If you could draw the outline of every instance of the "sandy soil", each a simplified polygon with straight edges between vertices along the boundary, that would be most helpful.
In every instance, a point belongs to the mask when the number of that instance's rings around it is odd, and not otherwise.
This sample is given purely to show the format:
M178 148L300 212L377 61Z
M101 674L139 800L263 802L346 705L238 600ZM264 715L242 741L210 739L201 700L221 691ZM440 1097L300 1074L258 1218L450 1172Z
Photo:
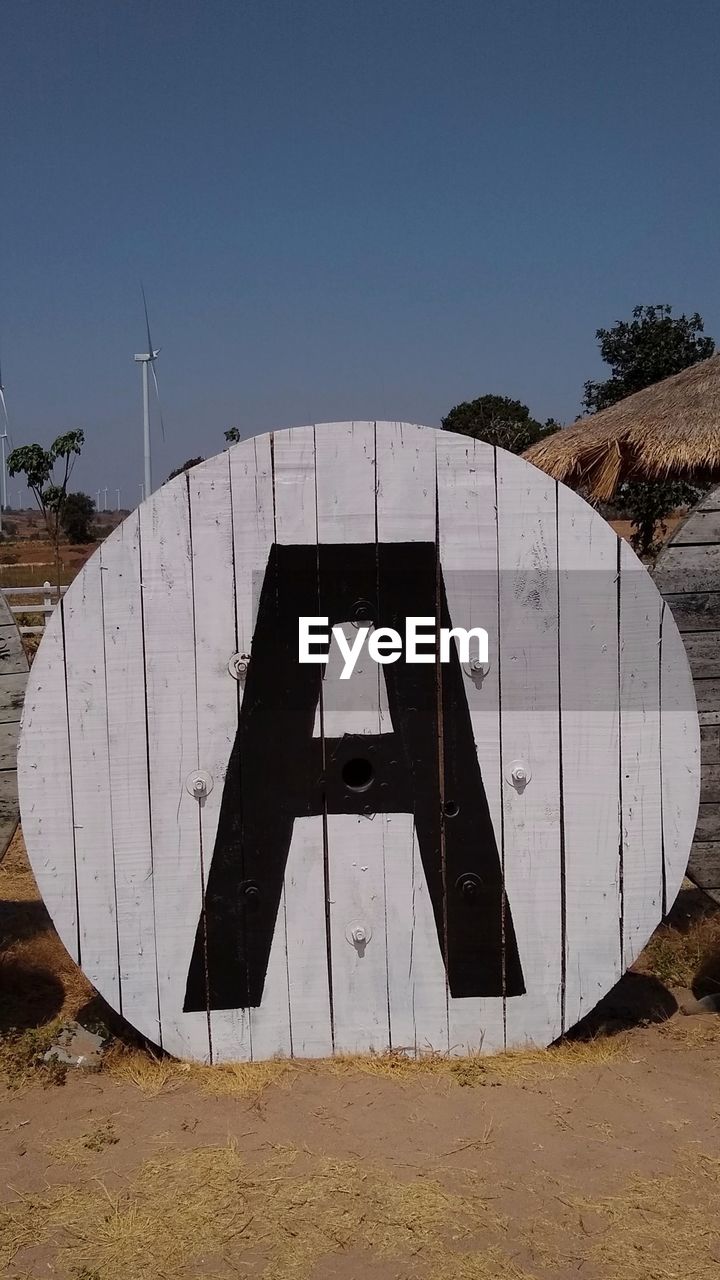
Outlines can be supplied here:
M245 1276L281 1280L425 1277L440 1280L561 1280L580 1276L594 1280L715 1280L720 1273L720 1019L712 1015L683 1017L669 988L673 981L717 984L720 912L696 893L686 893L642 960L576 1039L546 1052L415 1064L386 1058L197 1069L154 1057L116 1022L119 1038L99 1074L70 1074L62 1084L38 1067L18 1068L12 1047L44 1032L59 1013L103 1016L103 1006L65 954L42 908L18 836L0 870L0 1045L5 1045L0 1096L0 1269L13 1278L56 1276L72 1280L155 1280ZM21 1023L28 1029L20 1040L8 1029Z

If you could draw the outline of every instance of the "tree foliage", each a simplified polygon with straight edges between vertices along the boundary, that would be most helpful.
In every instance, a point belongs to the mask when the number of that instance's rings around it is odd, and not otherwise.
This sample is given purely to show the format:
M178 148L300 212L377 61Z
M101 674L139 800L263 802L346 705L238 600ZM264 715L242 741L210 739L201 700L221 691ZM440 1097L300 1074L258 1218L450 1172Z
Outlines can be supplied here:
M75 543L88 543L95 540L95 534L92 528L92 521L96 510L94 500L88 495L82 492L68 493L62 508L60 519L62 529L69 541Z
M167 478L166 483L181 474L204 461L203 456L197 456L187 460L180 466L171 472Z
M74 430L58 436L47 450L37 443L18 447L10 452L6 460L9 476L23 475L38 504L55 551L56 567L59 575L59 544L62 514L67 498L67 486L76 458L80 455L85 439L83 430ZM59 483L55 477L55 470L59 463Z
M237 427L232 427L225 431L224 434L225 440L230 444L239 442L241 437L240 434L240 429Z
M599 382L587 381L584 386L583 406L589 414L599 411L638 391L709 357L714 353L715 345L712 338L703 336L704 322L697 312L690 316L672 317L672 306L660 304L634 307L631 322L619 321L610 329L598 329L596 333L602 358L612 371L609 379Z
M442 420L442 429L461 433L518 454L523 452L538 440L557 431L560 425L550 418L543 424L531 416L528 406L519 401L508 397L486 394L472 401L458 404Z
M614 504L630 519L633 529L630 541L636 552L642 556L652 556L660 550L662 539L655 536L659 533L664 536L667 530L666 517L673 513L678 507L694 505L703 490L683 480L668 479L663 481L627 481L619 486Z

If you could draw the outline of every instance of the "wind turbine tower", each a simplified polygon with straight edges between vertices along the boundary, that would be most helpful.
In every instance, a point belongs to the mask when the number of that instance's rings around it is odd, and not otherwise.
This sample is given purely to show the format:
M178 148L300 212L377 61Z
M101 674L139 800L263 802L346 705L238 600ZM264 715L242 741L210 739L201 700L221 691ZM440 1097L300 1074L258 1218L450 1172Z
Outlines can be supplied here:
M141 364L142 374L143 414L144 468L144 497L148 497L152 491L152 474L149 395L148 367L151 370L157 399L162 435L164 440L164 427L160 405L159 391L157 377L154 365L160 349L153 349L150 330L147 304L143 285L141 291L143 300L147 337L147 352L134 355L134 360Z

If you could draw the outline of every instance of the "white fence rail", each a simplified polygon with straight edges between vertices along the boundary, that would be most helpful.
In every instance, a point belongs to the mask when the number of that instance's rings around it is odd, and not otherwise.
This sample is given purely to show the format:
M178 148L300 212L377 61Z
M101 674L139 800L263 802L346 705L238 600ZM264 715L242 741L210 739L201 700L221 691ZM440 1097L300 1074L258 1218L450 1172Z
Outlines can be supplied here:
M42 625L19 625L20 635L43 634L48 616L52 613L60 597L68 589L65 584L59 588L46 581L41 586L3 587L2 591L7 599L10 610L16 618L27 617L31 615L42 615ZM34 597L35 601L26 603L15 603L15 597Z

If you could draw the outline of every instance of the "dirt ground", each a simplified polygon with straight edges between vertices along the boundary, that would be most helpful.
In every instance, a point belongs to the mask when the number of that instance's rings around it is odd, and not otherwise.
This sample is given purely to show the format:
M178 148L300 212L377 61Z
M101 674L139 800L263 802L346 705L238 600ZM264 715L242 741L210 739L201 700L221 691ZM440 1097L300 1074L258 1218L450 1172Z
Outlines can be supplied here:
M698 995L720 989L720 911L696 891L686 890L638 964L576 1037L548 1050L470 1059L429 1058L417 1063L390 1056L309 1064L281 1063L196 1068L154 1055L108 1012L66 955L43 909L18 835L0 871L0 1270L14 1280L54 1276L69 1280L148 1280L255 1277L265 1280L561 1280L580 1276L588 1280L717 1280L720 1269L720 1016L678 1013L674 989L694 985ZM62 1073L37 1063L61 1016L77 1015L85 1022L111 1021L116 1038L99 1074Z

